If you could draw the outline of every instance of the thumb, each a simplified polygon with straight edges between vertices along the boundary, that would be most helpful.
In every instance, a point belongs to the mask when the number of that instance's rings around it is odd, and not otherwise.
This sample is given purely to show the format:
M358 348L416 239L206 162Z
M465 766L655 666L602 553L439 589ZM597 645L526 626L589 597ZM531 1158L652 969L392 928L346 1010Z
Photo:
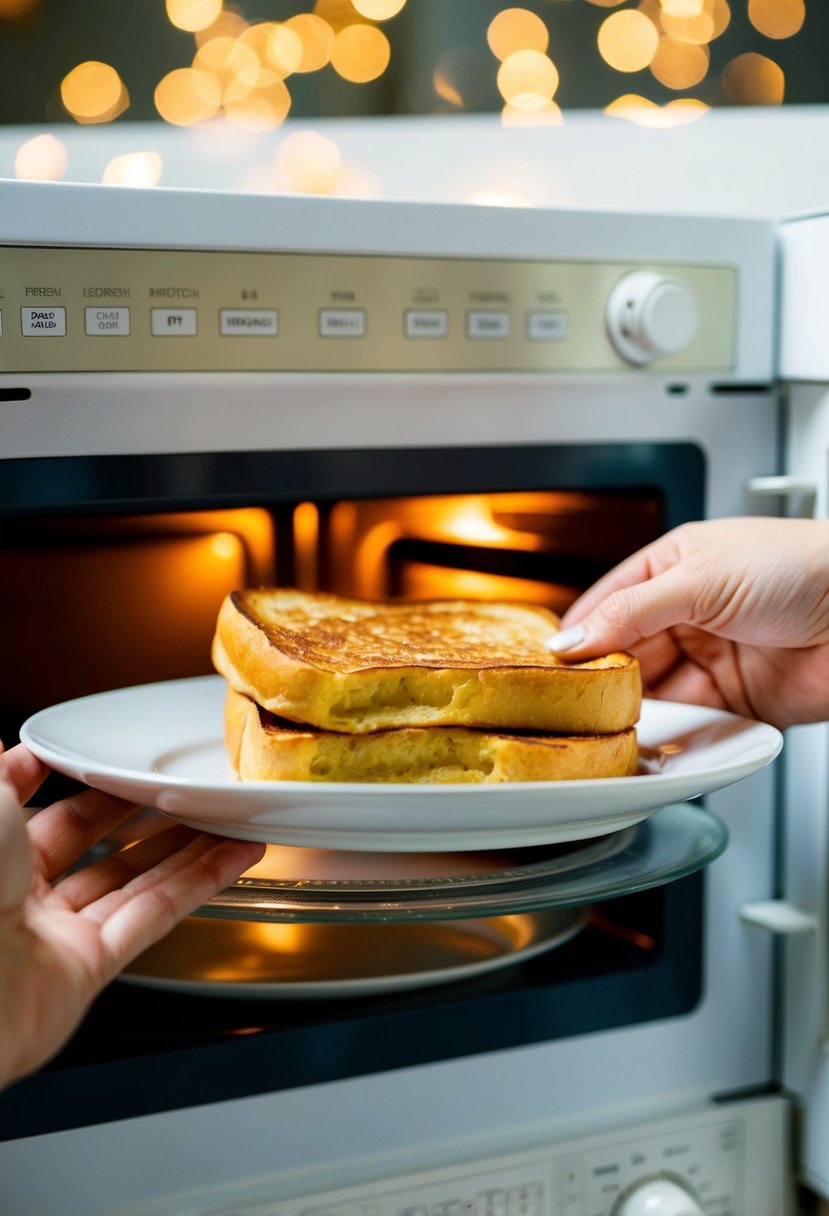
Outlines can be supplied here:
M616 651L626 650L642 639L651 637L673 626L692 621L697 590L693 581L676 566L645 582L615 590L582 618L571 613L565 630L547 640L546 646L553 654L562 654L569 660L580 661Z
M23 813L13 787L0 776L0 915L22 906L31 887L31 851Z

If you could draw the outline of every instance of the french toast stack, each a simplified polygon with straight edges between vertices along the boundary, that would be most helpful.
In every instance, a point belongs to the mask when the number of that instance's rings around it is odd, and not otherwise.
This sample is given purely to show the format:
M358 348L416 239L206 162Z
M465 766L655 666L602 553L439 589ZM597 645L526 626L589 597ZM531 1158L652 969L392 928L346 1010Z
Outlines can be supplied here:
M559 627L556 616L544 608L521 604L477 601L375 602L279 588L235 590L220 609L212 652L215 668L229 681L224 732L230 761L241 780L290 780L344 782L516 782L622 776L635 772L637 757L635 726L642 705L639 664L627 653L569 665L546 650L545 641Z

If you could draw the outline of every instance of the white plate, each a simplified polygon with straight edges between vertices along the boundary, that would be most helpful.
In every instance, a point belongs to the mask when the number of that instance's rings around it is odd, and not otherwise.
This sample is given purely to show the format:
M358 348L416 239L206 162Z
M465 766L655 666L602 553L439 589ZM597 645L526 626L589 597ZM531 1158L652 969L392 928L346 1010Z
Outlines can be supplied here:
M126 982L187 995L257 999L333 999L379 995L469 979L532 958L570 940L587 924L590 909L578 908L526 914L414 924L265 924L189 918L138 958L119 977Z
M455 851L525 847L593 837L634 824L665 805L724 787L762 768L780 752L783 737L774 727L716 710L670 702L644 700L639 727L641 774L628 777L552 782L441 785L296 782L239 782L231 775L222 739L225 681L216 675L123 689L66 702L37 713L24 724L20 737L27 747L56 770L125 799L157 808L175 820L221 835L316 848L368 851Z

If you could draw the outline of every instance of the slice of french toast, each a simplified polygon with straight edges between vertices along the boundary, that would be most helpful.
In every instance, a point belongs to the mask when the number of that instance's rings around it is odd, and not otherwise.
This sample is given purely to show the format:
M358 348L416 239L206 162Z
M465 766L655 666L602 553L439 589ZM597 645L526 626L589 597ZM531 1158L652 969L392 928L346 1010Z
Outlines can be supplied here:
M636 658L619 653L572 665L548 652L544 642L559 626L555 615L542 607L506 602L464 601L364 601L281 588L239 590L227 596L220 609L212 652L214 665L235 689L275 715L322 729L357 734L403 727L438 725L596 735L624 731L638 721L641 702L641 678Z
M627 776L637 771L637 742L634 728L608 735L582 736L507 734L461 727L416 727L382 731L356 736L305 727L278 718L228 687L225 717L225 744L235 772L244 781L282 781L432 783L486 783L565 780Z

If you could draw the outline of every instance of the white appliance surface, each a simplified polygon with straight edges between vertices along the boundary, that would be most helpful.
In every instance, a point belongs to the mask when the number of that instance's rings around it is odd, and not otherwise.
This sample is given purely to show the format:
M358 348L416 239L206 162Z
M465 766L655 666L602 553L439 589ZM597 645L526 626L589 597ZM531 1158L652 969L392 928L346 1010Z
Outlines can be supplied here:
M58 139L66 150L66 181L99 182L109 161L121 155L153 153L161 159L161 186L282 193L298 188L283 168L295 137L311 132L327 141L327 167L332 159L341 165L341 175L319 174L335 192L352 197L486 203L663 214L722 215L778 219L826 207L829 170L829 107L825 106L715 108L694 122L670 127L647 127L592 111L565 112L562 126L504 127L498 115L458 115L356 119L290 119L276 131L252 134L220 121L189 130L158 123L121 123L79 128L72 125L9 127L0 130L0 177L15 177L15 158L21 146L46 133Z
M783 888L790 903L812 918L814 929L791 937L784 955L783 1020L783 1080L800 1097L804 1114L798 1166L804 1178L823 1195L829 1195L829 920L829 727L823 723L790 730L784 771L785 815ZM786 383L786 429L787 473L801 486L800 499L804 509L824 521L829 513L829 347L826 340L829 272L829 213L786 223L781 230L783 258L783 291L780 354L781 375Z
M456 1216L461 1213L531 1216L634 1216L638 1209L621 1207L624 1198L652 1180L679 1182L688 1200L681 1208L657 1207L658 1195L640 1210L656 1216L793 1216L791 1181L781 1147L790 1135L788 1102L778 1097L710 1104L703 1099L655 1110L631 1100L611 1111L596 1106L588 1115L565 1111L554 1121L544 1114L547 1075L538 1073L534 1053L510 1052L485 1071L474 1060L246 1100L111 1124L0 1146L5 1210L23 1216L304 1216ZM514 1121L505 1120L500 1084L508 1077L524 1084L525 1100ZM585 1078L566 1068L554 1077L557 1086L584 1088ZM629 1095L636 1091L636 1067L624 1069ZM470 1125L469 1107L481 1107L487 1116Z

